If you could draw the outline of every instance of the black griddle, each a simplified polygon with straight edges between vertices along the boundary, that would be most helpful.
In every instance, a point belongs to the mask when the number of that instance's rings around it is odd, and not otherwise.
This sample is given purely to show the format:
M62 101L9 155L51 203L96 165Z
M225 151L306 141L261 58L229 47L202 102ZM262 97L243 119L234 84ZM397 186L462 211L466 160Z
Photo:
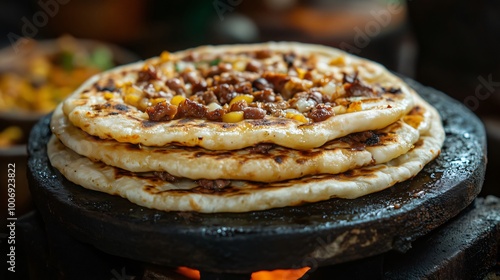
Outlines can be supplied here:
M46 154L46 145L51 134L49 127L50 115L43 118L32 130L28 147L29 157L28 161L30 188L37 207L46 223L56 224L76 239L90 244L107 253L140 261L169 267L186 266L198 269L206 273L227 273L244 274L260 270L295 268L307 266L314 268L365 258L389 251L405 252L417 238L426 234L456 215L470 204L479 193L484 179L486 160L485 130L478 118L461 104L442 93L419 84L409 79L404 80L439 110L442 117L447 137L441 155L414 178L382 191L356 199L331 199L327 201L300 206L244 213L205 214L192 212L166 212L149 209L133 204L122 198L85 189L66 180L56 169L52 168Z

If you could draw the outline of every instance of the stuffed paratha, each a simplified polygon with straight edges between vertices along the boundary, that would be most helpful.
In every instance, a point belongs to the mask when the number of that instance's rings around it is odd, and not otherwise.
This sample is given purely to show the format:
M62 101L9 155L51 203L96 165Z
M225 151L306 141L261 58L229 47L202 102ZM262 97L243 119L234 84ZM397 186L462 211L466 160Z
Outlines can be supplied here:
M379 65L332 48L305 44L284 42L249 45L202 47L174 53L165 52L159 57L118 68L91 78L54 111L51 127L54 134L47 147L51 164L69 180L86 188L120 196L142 206L168 211L239 212L268 209L324 200L334 197L354 198L384 189L414 176L430 161L438 155L444 139L444 132L438 113L401 80Z
M56 168L69 180L86 188L123 197L138 205L166 211L194 211L207 213L220 212L242 212L297 205L306 202L316 202L334 197L351 199L387 188L397 183L408 179L415 175L429 162L439 154L445 136L438 113L433 111L433 118L429 132L420 137L414 148L407 153L386 163L352 170L347 172L335 175L325 175L307 176L297 179L271 183L260 183L245 181L216 180L209 184L202 180L179 179L173 182L168 182L151 173L135 173L107 165L101 162L94 162L87 158L80 155L65 147L54 135L48 145L48 154L52 165Z
M337 174L351 169L373 164L384 163L409 151L419 137L419 128L428 127L430 120L423 103L404 118L412 119L411 124L416 125L416 129L400 120L383 129L371 131L356 133L330 141L321 147L308 150L296 150L269 144L262 144L238 150L216 151L195 147L168 146L162 147L151 147L126 143L121 143L107 139L100 139L90 135L70 124L64 115L60 106L56 109L52 117L51 128L54 134L60 139L63 144L79 154L96 161L101 161L106 164L134 172L144 172L153 171L166 172L175 177L183 177L191 179L231 179L267 182L298 178L306 175L319 174Z
M166 53L156 58L115 69L92 78L64 102L64 112L72 124L80 128L89 134L104 139L112 139L121 142L151 146L162 146L170 144L181 146L197 146L214 150L230 150L239 149L262 143L271 143L290 148L305 150L322 146L328 141L354 133L383 128L397 121L413 108L414 102L411 89L380 65L351 55L336 49L315 45L283 42L249 45L215 46L202 47L170 54Z

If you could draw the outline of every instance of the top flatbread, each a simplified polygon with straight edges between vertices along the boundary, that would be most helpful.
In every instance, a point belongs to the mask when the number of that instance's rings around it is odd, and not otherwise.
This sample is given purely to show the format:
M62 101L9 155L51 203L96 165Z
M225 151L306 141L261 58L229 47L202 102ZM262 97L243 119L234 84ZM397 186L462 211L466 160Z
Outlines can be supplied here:
M183 146L197 146L214 150L228 150L239 149L261 143L271 143L290 148L303 150L323 146L326 142L352 133L383 128L397 121L413 108L414 102L411 89L380 65L328 47L296 43L266 43L266 44L200 47L125 66L93 77L64 102L63 111L72 124L89 134L104 139L113 139L117 141L150 146L161 146L172 144ZM296 92L320 93L327 101L323 104L336 114L325 119L316 120L313 116L311 106L319 104L308 99L300 100L281 112L267 113L263 119L246 119L236 122L210 121L204 118L180 117L165 121L152 121L144 109L153 104L158 97L163 98L168 105L173 99L175 85L166 86L168 79L184 77L180 80L184 85L180 95L188 97L195 95L186 73L190 69L201 75L206 74L208 84L226 81L231 87L233 96L244 94L255 95L256 89L239 88L235 83L254 82L264 75L276 94L284 97L285 101L293 97ZM259 69L248 70L252 60L262 64ZM271 51L263 58L259 58L261 50ZM266 102L255 103L249 106L262 107ZM131 101L130 93L140 99ZM209 66L214 60L220 66ZM363 95L370 90L373 94Z
M232 181L230 186L219 189L207 189L200 186L197 181L186 179L181 179L175 182L166 182L148 173L134 173L110 166L100 162L95 162L74 152L63 145L54 135L48 145L48 155L52 165L58 169L67 179L86 188L123 197L138 205L150 208L167 211L194 211L206 213L225 212L243 212L298 205L307 202L315 202L332 198L355 198L384 189L415 176L426 164L439 155L445 135L439 116L432 107L432 120L428 132L421 136L415 147L405 154L386 163L351 170L345 173L333 175L324 175L306 176L298 179L269 183L262 183L247 181Z

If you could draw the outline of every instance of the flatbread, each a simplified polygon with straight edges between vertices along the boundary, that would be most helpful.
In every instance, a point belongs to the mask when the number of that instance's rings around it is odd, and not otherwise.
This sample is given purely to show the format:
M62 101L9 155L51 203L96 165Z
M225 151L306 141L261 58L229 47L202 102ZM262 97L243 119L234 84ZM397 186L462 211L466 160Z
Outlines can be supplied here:
M274 145L261 145L238 150L226 151L214 151L196 147L181 147L177 146L151 147L100 139L92 136L70 124L64 115L60 106L56 109L52 117L51 128L54 134L61 140L63 144L79 154L96 161L101 161L106 164L134 172L164 171L176 177L182 177L192 179L231 179L267 182L298 178L306 175L319 174L335 174L363 166L384 163L409 151L419 137L418 127L427 127L430 122L430 118L422 103L420 110L413 110L414 114L405 118L412 118L412 124L416 129L400 120L383 129L351 135L330 141L321 147L308 150L295 150Z
M352 133L383 128L395 122L408 113L414 107L413 92L407 85L380 65L332 48L307 44L282 42L249 45L207 46L180 52L117 68L91 78L64 102L63 110L71 123L91 135L104 139L113 139L119 142L161 147L170 144L185 146L198 146L213 150L229 150L240 149L262 143L270 143L290 148L304 150L319 147L329 141ZM255 82L260 77L266 77L268 85L278 80L272 89L287 102L287 96L297 91L308 93L318 92L331 99L312 104L327 107L334 115L325 119L316 117L309 99L297 102L286 110L270 111L261 119L246 119L236 122L214 121L193 117L181 117L163 121L151 121L151 115L144 109L160 96L166 100L165 104L173 103L172 86L165 86L167 80L178 77L183 70L178 68L179 64L195 67L195 71L206 73L208 84L214 85L220 80L226 79L231 83L231 79ZM259 50L270 50L274 55L257 61L265 66L254 72L247 71L250 56L258 56ZM218 69L229 68L230 63L232 69L212 77L207 59L215 59L224 62ZM189 97L193 97L193 86L186 81L183 94L174 94ZM247 90L247 95L255 95L256 91L243 88L234 94L241 95ZM266 106L266 102L251 102L248 107ZM137 98L136 91L142 100L133 102L129 100L131 95ZM291 54L294 59L287 67L286 56ZM224 109L229 113L228 104L219 100ZM111 82L111 90L104 85ZM220 89L216 85L213 90ZM367 95L359 94L364 91Z
M325 175L307 176L297 179L271 183L257 183L249 181L232 181L230 186L219 189L207 189L199 186L197 180L181 179L174 183L163 181L149 173L135 173L107 165L101 162L95 162L74 152L65 146L53 135L48 145L48 154L52 165L56 168L70 181L89 189L123 197L134 203L145 207L168 211L194 211L207 213L222 212L243 212L297 205L307 202L315 202L335 197L351 199L382 190L402 181L409 179L418 173L426 164L439 155L445 136L438 113L431 107L432 121L428 132L420 137L413 149L401 156L386 163L352 170L336 175Z
M415 175L439 153L445 137L439 114L402 81L380 65L329 47L283 42L249 45L207 46L174 53L163 53L158 57L118 68L91 78L57 108L51 122L52 136L47 148L50 161L68 180L85 188L123 197L138 205L166 211L229 212L243 212L290 206L336 198L352 199L388 188Z

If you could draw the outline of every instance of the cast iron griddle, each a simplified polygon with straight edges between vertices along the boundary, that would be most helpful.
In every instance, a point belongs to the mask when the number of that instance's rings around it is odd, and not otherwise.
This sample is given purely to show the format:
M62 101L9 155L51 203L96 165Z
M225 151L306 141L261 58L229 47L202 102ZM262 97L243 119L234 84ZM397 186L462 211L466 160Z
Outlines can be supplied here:
M248 273L255 271L309 266L313 268L363 258L392 250L405 251L417 237L424 235L456 215L474 200L479 192L484 178L486 155L485 133L481 122L460 103L435 90L407 79L406 81L441 112L447 136L441 155L413 179L396 185L383 191L352 200L338 199L296 207L292 207L245 213L202 214L191 212L164 212L140 207L122 198L85 189L68 181L56 170L52 168L46 154L46 144L50 138L49 117L42 119L32 130L28 149L30 189L38 208L46 222L56 223L77 239L93 245L107 253L150 263L174 267L187 266L209 272Z

